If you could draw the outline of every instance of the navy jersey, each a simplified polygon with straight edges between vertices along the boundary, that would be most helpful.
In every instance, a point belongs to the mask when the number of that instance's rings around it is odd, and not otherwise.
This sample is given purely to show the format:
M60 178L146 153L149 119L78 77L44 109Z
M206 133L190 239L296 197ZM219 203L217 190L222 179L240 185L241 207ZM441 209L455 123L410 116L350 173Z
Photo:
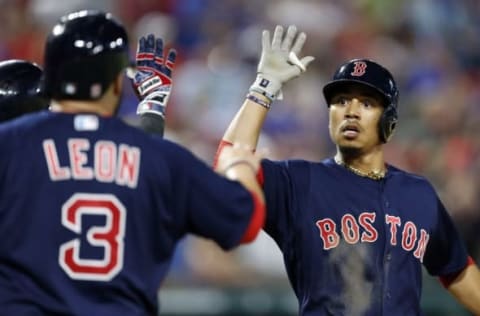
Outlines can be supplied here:
M457 272L466 266L468 257L466 250L448 214L431 185L424 178L407 173L389 165L386 177L379 181L359 176L336 164L332 158L318 163L296 160L277 162L264 160L262 164L267 211L266 232L271 235L282 250L288 275L299 302L300 314L304 316L311 315L385 315L392 316L421 315L420 300L422 285L422 263L431 275L442 276Z
M238 245L250 222L254 205L253 196L238 183L219 176L208 166L180 146L155 136L151 136L115 118L104 118L90 114L73 114L41 112L3 124L0 129L0 241L0 315L156 315L158 289L167 272L176 243L188 232L215 240L224 250Z

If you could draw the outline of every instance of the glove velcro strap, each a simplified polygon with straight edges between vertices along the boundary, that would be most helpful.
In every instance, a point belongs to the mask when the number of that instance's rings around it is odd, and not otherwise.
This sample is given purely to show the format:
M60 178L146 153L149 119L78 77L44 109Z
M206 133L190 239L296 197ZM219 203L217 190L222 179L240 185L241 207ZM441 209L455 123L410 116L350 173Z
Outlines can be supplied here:
M137 110L137 115L141 115L145 113L151 113L159 115L163 117L165 117L165 107L159 103L156 102L152 100L144 100L138 105Z
M252 85L249 90L251 92L255 92L263 95L267 98L272 102L279 96L281 88L281 82L277 80L273 80L269 78L262 74L259 74L256 78L255 82Z
M137 114L140 115L144 113L152 113L160 115L165 118L165 110L169 95L171 91L157 91L147 96L148 97L140 102L137 108Z

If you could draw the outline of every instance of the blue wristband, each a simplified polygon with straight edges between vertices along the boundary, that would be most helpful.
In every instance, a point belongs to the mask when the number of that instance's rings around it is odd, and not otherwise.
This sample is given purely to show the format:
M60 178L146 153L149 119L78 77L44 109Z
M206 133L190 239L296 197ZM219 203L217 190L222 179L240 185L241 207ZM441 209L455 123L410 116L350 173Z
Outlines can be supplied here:
M268 102L256 97L255 95L251 94L247 94L246 98L266 108L266 109L270 109L271 103Z

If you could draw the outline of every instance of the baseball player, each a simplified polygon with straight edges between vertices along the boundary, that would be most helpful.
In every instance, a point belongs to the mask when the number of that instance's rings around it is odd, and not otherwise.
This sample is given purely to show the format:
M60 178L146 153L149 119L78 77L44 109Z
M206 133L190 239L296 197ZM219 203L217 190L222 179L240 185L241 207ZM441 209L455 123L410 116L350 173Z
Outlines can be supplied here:
M448 291L473 313L480 316L480 272L468 254L445 208L431 184L424 178L399 169L385 162L382 148L391 137L397 122L398 90L392 74L379 64L367 59L353 59L340 66L329 83L322 88L329 110L329 134L337 149L335 156L319 162L299 160L278 161L262 160L260 178L263 184L267 208L267 217L264 229L275 241L281 249L290 281L298 300L300 315L386 315L390 316L421 315L422 264L431 275L438 276ZM295 26L289 26L285 33L283 27L277 25L271 41L269 31L263 31L261 56L256 79L251 87L244 103L227 129L219 148L219 153L231 143L240 142L255 148L264 121L269 110L275 107L272 103L280 94L283 84L304 72L313 58L309 56L298 59L306 38L305 33L297 33Z
M24 114L45 109L48 107L48 101L43 95L41 87L41 82L42 70L37 64L22 60L11 59L0 62L0 122L15 118Z
M167 272L177 242L189 232L214 240L225 250L253 240L264 223L264 199L256 178L261 159L242 147L232 147L222 154L217 170L223 177L182 147L127 125L114 116L122 93L123 72L128 67L128 39L124 27L108 13L93 11L79 11L64 16L53 28L46 41L44 72L44 89L51 102L50 111L40 111L0 124L0 141L2 152L0 161L0 315L158 315L157 291Z

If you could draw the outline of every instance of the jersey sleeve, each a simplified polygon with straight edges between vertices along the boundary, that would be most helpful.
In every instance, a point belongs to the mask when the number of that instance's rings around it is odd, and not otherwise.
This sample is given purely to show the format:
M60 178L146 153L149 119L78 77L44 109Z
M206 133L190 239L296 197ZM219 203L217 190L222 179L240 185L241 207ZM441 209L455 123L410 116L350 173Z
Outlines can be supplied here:
M171 146L166 156L173 189L172 210L180 210L183 214L185 232L191 233L214 240L224 249L230 249L240 244L249 226L256 205L251 192L244 188L239 182L230 180L214 172L208 165L180 146Z
M299 205L300 201L307 201L309 198L298 196L308 192L309 184L309 179L308 167L304 164L299 163L295 164L291 161L278 161L262 160L262 172L261 176L264 190L267 209L266 214L266 221L264 229L278 244L285 254L292 250L294 237L291 233L295 231L295 223L297 223L303 207Z
M424 260L424 264L427 270L431 275L438 276L443 276L458 272L467 265L468 255L465 245L452 220L440 199L436 197L437 211L436 224L431 235L425 254Z

